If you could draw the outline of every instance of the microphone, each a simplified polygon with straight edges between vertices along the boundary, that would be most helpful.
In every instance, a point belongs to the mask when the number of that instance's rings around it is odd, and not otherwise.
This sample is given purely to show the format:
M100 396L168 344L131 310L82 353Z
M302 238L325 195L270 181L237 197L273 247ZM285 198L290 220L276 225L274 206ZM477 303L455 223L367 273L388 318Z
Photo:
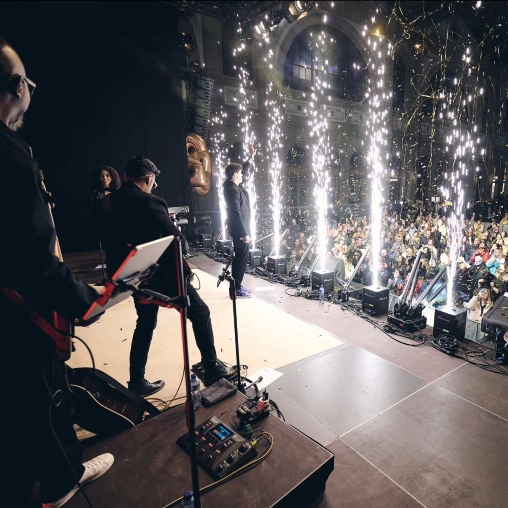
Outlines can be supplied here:
M245 391L246 390L254 385L255 385L263 380L263 376L260 375L257 380L256 380L247 386L245 387Z

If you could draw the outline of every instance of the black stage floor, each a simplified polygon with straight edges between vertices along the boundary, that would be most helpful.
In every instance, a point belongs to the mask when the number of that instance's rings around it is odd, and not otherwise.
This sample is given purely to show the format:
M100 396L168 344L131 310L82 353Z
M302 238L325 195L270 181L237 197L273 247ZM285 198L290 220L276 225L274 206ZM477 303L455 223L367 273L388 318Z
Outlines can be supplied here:
M508 377L487 371L426 346L405 345L394 340L363 319L334 305L324 311L316 301L288 296L283 285L276 285L273 291L255 291L255 287L269 284L247 275L243 285L253 288L255 297L264 299L291 314L338 336L346 344L280 369L284 374L270 388L270 397L278 404L287 422L335 453L334 470L328 479L324 493L309 506L313 508L337 508L418 507L505 508L508 500L508 462L505 455L508 448ZM190 259L190 263L216 277L223 266L201 254ZM214 503L203 506L223 506Z

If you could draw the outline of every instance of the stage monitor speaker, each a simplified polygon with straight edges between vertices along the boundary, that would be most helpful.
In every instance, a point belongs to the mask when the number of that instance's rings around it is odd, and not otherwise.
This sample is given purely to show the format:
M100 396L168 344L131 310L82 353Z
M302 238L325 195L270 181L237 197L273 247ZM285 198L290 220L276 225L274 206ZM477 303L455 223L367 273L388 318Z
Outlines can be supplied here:
M249 265L252 267L260 267L262 264L262 251L259 249L250 249L249 252Z
M484 314L481 321L481 331L490 334L494 334L501 330L504 331L508 330L508 297L500 296L489 311Z
M312 290L318 290L322 284L326 293L333 292L334 290L334 273L324 269L316 270L311 273L311 286Z
M389 288L372 285L363 288L362 306L362 310L367 313L376 316L388 314L389 302Z
M406 319L392 315L388 315L388 323L393 325L400 329L410 333L418 332L422 331L426 328L427 324L427 318L424 316L419 317L410 319Z
M465 338L465 333L467 313L467 309L461 309L451 306L444 306L435 310L433 334L434 337L439 337L443 335L450 335L461 341Z
M233 242L230 240L218 240L216 243L216 251L220 253L226 254L230 254L233 248Z
M267 259L267 271L271 273L279 275L282 274L287 274L287 258L284 256L269 256Z
M212 248L212 235L210 234L199 234L198 237L198 244L203 248Z

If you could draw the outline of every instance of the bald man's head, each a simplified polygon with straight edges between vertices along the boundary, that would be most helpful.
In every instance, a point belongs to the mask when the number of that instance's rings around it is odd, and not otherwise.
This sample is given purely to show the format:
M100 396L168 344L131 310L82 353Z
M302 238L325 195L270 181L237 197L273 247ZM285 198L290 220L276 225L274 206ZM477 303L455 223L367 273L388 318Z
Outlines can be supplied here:
M4 122L11 130L16 131L23 125L23 116L30 104L30 92L24 66L19 56L13 48L4 40L0 38L0 120Z
M21 61L19 57L12 47L3 39L0 38L0 93L3 93L6 84L9 80L10 76L12 76L15 65L16 60Z

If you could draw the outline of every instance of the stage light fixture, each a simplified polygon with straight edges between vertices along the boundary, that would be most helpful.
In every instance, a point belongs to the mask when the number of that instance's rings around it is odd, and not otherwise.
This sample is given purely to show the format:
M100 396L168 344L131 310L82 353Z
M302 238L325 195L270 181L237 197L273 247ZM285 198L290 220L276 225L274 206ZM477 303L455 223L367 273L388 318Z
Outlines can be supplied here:
M270 30L269 29L265 23L266 22L261 21L256 25L255 26L255 30L259 35L266 36L268 35Z
M284 18L286 19L288 23L292 23L296 21L298 17L299 14L293 4L288 4L290 5L285 5L282 10Z
M284 14L282 9L274 12L269 22L270 28L271 29L272 29L276 26L281 23L284 18Z
M298 12L299 13L307 12L308 11L314 6L314 2L312 1L294 1L294 6Z

